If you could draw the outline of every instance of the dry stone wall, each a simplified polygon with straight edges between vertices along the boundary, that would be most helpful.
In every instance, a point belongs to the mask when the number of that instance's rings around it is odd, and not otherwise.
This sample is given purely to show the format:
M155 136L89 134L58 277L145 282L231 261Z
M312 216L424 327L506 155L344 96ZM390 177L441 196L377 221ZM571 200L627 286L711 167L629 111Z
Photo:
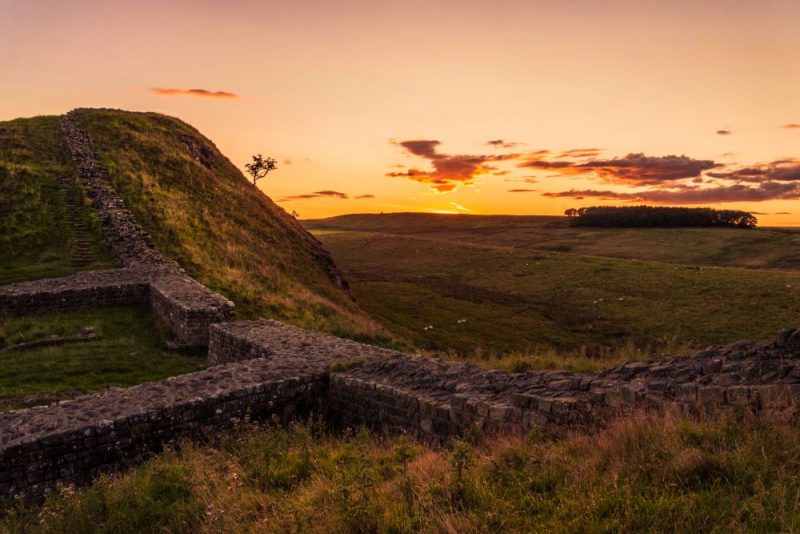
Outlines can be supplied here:
M774 340L710 348L685 357L666 357L644 362L632 362L597 373L536 372L513 374L403 354L267 320L220 323L210 327L210 360L224 363L202 371L158 382L81 397L72 401L0 415L0 495L25 495L36 498L58 483L88 483L98 474L126 467L161 449L165 443L176 440L214 438L244 420L262 421L274 415L289 416L316 412L339 426L368 426L383 432L403 432L438 445L468 431L521 433L536 428L549 432L602 425L612 417L638 409L677 409L714 415L726 407L739 406L752 411L796 410L800 399L800 330L783 330Z
M0 496L23 495L37 500L58 484L88 484L102 473L113 472L139 462L163 448L165 444L183 439L210 440L243 421L263 421L276 416L284 420L311 412L323 396L326 374L320 371L299 374L286 362L257 359L185 375L164 381L80 397L72 401L0 415Z
M75 309L142 304L149 302L149 286L153 276L149 270L125 269L111 270L82 272L66 277L33 281L0 286L0 317L7 316Z

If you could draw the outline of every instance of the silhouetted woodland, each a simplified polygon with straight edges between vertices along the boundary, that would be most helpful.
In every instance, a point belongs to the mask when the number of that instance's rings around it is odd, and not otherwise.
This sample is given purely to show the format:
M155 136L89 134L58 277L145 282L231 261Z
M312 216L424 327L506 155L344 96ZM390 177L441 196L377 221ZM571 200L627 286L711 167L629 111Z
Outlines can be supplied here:
M664 207L646 206L597 206L566 210L565 215L569 217L571 225L576 226L611 227L721 227L754 228L757 224L757 218L749 212L734 210L718 210L710 208Z

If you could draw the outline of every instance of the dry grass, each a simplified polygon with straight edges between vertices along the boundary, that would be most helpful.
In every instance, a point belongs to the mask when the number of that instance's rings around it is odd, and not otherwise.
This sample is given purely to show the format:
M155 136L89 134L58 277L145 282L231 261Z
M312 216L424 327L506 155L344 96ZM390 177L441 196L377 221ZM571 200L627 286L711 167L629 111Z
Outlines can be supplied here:
M765 423L732 413L718 421L688 419L672 415L640 415L621 419L597 434L574 434L555 442L536 437L495 439L476 446L461 441L448 450L430 450L402 438L381 439L365 432L341 435L330 434L317 425L296 425L288 429L272 428L227 438L216 448L187 445L179 452L168 452L119 478L105 479L88 490L64 492L40 508L16 508L1 527L13 532L126 532L134 530L200 532L600 532L793 531L800 528L800 431L793 423Z

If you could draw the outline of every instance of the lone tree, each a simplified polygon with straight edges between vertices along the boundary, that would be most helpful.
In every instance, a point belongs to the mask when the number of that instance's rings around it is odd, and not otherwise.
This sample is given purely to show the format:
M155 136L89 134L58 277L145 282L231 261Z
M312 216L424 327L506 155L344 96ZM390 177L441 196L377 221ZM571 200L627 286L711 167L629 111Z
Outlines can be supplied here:
M256 155L252 156L252 162L245 165L246 170L253 180L253 185L256 185L257 180L266 177L270 171L277 170L276 161L275 159L270 157L264 158L260 152Z

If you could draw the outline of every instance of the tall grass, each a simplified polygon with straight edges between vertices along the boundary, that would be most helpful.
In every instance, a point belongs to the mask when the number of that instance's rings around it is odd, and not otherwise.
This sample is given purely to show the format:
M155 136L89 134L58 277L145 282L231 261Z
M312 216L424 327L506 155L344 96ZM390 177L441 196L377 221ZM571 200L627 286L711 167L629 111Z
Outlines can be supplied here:
M630 417L594 435L575 434L555 443L538 437L494 439L478 445L463 441L446 450L429 450L402 437L383 440L365 431L333 436L317 424L298 424L288 428L270 428L226 438L215 449L191 445L164 454L124 476L103 479L88 490L64 490L40 507L13 507L1 528L11 532L124 532L137 531L220 532L550 532L780 532L800 530L800 428L784 423L766 424L733 414L717 421L692 420L670 415Z

